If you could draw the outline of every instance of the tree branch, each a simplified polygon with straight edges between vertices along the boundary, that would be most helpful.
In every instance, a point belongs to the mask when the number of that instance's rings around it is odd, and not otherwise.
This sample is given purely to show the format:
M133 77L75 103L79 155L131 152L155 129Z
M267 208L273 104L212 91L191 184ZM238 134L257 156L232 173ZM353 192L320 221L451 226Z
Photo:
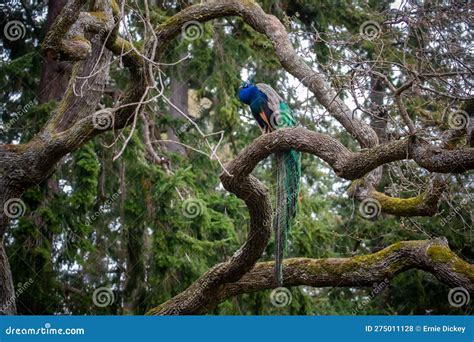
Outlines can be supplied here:
M351 110L339 97L324 74L310 68L308 64L295 52L284 26L275 16L265 13L255 1L224 0L226 1L211 1L188 7L169 19L155 30L160 43L158 47L160 52L164 50L169 42L181 32L181 28L186 22L194 20L202 22L224 16L240 16L258 32L266 35L273 45L277 57L284 68L311 90L319 101L335 119L339 121L346 130L358 140L362 147L371 147L378 144L378 137L372 127L354 117Z
M393 278L398 274L411 269L419 269L433 274L439 281L453 287L462 286L472 295L474 294L474 265L463 260L450 250L447 241L442 238L432 240L418 241L405 241L394 244L376 253L348 258L330 258L326 259L292 258L284 261L284 286L306 285L316 287L333 287L370 286L374 283ZM259 263L237 282L225 285L219 293L219 303L235 295L274 288L273 277L274 261Z
M273 153L292 149L317 155L328 163L337 173L351 176L355 179L359 178L371 169L364 169L364 165L368 164L374 168L380 165L393 160L394 156L400 156L403 160L407 155L407 151L413 150L407 143L418 140L408 139L377 146L369 150L357 153L349 151L337 140L327 135L310 131L303 128L291 128L279 130L263 135L255 140L248 146L232 161L225 166L228 172L223 172L220 177L224 188L244 200L249 210L250 218L250 228L247 240L243 246L227 261L214 266L187 289L160 306L151 310L150 314L168 315L173 314L202 314L219 303L219 294L230 282L235 282L248 272L261 256L267 244L270 233L270 225L272 221L272 210L267 190L257 179L250 174L258 163ZM474 158L470 166L474 167ZM474 154L474 149L468 153Z
M452 287L463 287L472 295L474 295L474 265L463 260L450 250L447 241L443 237L434 240L416 241L405 241L394 244L376 253L348 258L330 258L322 259L300 258L292 258L284 260L283 275L283 285L287 287L302 285L317 287L357 287L370 286L374 283L392 279L398 274L413 269L419 269L433 274L439 281ZM205 307L198 307L194 313L205 313L220 303L236 295L271 289L277 286L274 281L274 261L258 263L238 281L226 284L216 290L213 294L213 300ZM148 314L163 315L171 312L183 313L171 308L175 303L167 302L151 310Z

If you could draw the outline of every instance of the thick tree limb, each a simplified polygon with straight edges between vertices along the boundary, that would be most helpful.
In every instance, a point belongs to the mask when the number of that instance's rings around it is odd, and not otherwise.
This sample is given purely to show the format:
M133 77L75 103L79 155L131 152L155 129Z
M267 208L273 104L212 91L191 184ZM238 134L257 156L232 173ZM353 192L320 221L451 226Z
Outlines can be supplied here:
M361 201L373 199L377 201L380 206L380 211L389 214L406 217L417 216L431 216L437 213L438 207L438 203L447 184L439 177L435 177L427 189L416 196L407 198L401 198L389 196L376 190L372 185L366 183L366 176L353 182L351 186L348 190L349 195L354 197ZM374 212L374 216L379 213Z
M12 315L16 313L16 300L15 293L11 271L10 266L6 252L4 246L3 238L0 242L0 315Z
M236 281L249 271L261 256L269 240L272 213L271 206L267 189L254 177L244 172L238 171L244 169L237 165L231 165L228 169L235 177L228 177L224 173L221 177L224 187L245 201L250 213L250 226L247 240L237 252L227 261L214 266L187 289L171 299L163 307L152 312L166 315L183 314L199 314L203 308L208 307L215 299L216 290L226 283Z
M452 287L463 287L472 295L474 295L474 265L463 260L450 250L446 239L439 238L434 240L418 241L405 241L394 244L376 253L348 258L329 258L325 259L291 258L284 261L283 285L286 287L302 285L317 287L353 287L370 286L374 283L392 279L398 274L411 269L419 269L431 273L441 282ZM194 313L202 314L213 308L218 304L236 295L271 289L277 286L274 281L274 261L258 263L238 281L226 284L216 289L212 299L206 307L196 307ZM148 314L155 314L184 313L179 310L174 311L173 302L167 302L151 310Z
M463 260L450 250L446 239L439 238L425 241L405 241L394 244L376 253L348 258L311 259L307 258L292 258L284 261L284 286L306 285L316 287L329 287L370 286L385 279L391 279L399 273L415 268L431 273L440 281L452 287L464 287L470 294L474 296L474 265ZM219 293L219 302L239 294L274 288L273 275L274 262L264 262L256 264L254 268L238 281L224 286Z
M90 43L83 38L81 39L73 39L77 43L74 49L74 42L71 47L71 42L65 39L68 32L77 21L80 15L81 9L87 2L87 0L73 0L66 4L48 32L42 44L42 48L50 58L56 59L60 53L63 53L66 59L79 60L86 58L91 48Z
M429 144L415 137L390 142L356 152L352 152L336 139L326 134L315 132L299 127L280 130L261 136L244 149L232 163L237 163L242 166L242 174L249 173L259 162L275 152L293 149L315 155L324 160L335 172L339 176L348 180L354 180L362 177L379 166L395 161L410 159L431 172L444 173L461 173L474 169L474 148L468 148L456 150L445 150ZM39 137L25 145L7 146L0 146L0 157L7 161L4 167L3 172L16 183L20 184L29 181L33 181L44 178L44 173L51 169L48 164L54 163L64 155L76 149L86 141L102 131L93 128L91 117L86 117L69 129L53 136Z
M387 163L399 160L411 159L429 171L441 173L461 173L474 168L474 148L455 150L444 150L431 145L416 138L405 139L393 141L357 152L353 152L349 150L337 140L328 135L311 131L304 128L290 128L288 129L281 129L271 133L263 135L256 139L241 152L230 164L237 163L242 166L244 174L249 172L261 161L273 153L292 149L316 155L328 163L338 176L350 180L358 179L377 167Z

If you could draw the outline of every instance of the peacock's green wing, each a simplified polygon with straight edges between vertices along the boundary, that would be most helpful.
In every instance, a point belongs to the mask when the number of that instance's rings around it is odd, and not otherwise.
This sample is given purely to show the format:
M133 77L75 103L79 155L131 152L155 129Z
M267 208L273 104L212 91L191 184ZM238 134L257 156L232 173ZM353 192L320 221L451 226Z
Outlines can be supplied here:
M279 105L280 109L280 126L283 127L295 127L297 123L296 119L295 119L291 110L289 106L283 101L281 101Z

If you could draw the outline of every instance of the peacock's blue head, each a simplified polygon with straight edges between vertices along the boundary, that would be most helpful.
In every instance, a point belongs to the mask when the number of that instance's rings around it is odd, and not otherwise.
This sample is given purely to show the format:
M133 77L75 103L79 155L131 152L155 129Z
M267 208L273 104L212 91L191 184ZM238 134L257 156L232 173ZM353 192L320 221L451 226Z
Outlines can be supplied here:
M240 88L239 89L239 97L240 101L248 105L250 105L258 95L259 91L257 87L252 84L248 82L243 82Z

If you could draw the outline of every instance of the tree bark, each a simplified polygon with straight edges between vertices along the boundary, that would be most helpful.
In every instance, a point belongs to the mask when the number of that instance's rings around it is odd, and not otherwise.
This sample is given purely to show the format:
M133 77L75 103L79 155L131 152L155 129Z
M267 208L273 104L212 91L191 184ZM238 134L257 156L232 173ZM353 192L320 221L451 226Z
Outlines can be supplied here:
M15 292L11 270L4 244L4 234L9 224L10 218L7 214L7 201L11 199L19 197L19 189L15 190L8 186L7 179L0 168L0 315L11 315L16 313L15 296Z
M170 111L170 116L174 119L182 119L183 117L178 110L180 110L188 115L188 85L186 80L184 80L179 71L179 65L178 67L178 72L172 77L170 86L171 90L171 102L179 109L177 109L171 106ZM168 151L180 154L181 155L186 155L186 150L184 146L177 143L170 142L165 144ZM168 139L174 141L179 142L180 140L175 131L172 127L168 127L167 131Z
M380 282L386 279L390 280L398 274L414 268L426 271L434 275L439 281L452 287L462 287L474 296L474 265L464 261L449 249L447 241L442 238L425 241L403 241L390 246L376 253L346 258L313 259L307 258L292 258L284 261L284 286L306 285L316 287L335 287L370 286L374 283ZM274 262L263 262L255 265L255 267L238 281L224 286L219 295L218 302L239 294L274 288L273 277L273 270Z
M42 73L38 89L38 103L45 103L52 100L59 101L66 91L72 68L71 63L64 61L58 61L47 58L44 58L42 65ZM50 0L48 3L48 12L45 30L47 32L59 14L66 3L66 0Z
M384 281L388 282L398 274L411 269L419 269L431 273L440 281L451 287L463 287L470 295L474 295L474 265L464 261L449 249L447 241L442 238L432 240L422 241L405 241L394 244L376 253L346 258L313 259L307 258L291 258L284 261L283 286L288 287L302 285L317 287L359 287L367 286ZM207 300L205 305L198 305L170 300L149 311L148 314L155 315L178 314L203 314L214 308L220 303L236 295L277 288L274 278L274 261L258 263L247 273L236 282L227 283L215 288ZM189 295L196 296L201 289L193 286Z
M5 250L3 240L0 243L0 315L14 315L16 311L15 291L9 262Z

